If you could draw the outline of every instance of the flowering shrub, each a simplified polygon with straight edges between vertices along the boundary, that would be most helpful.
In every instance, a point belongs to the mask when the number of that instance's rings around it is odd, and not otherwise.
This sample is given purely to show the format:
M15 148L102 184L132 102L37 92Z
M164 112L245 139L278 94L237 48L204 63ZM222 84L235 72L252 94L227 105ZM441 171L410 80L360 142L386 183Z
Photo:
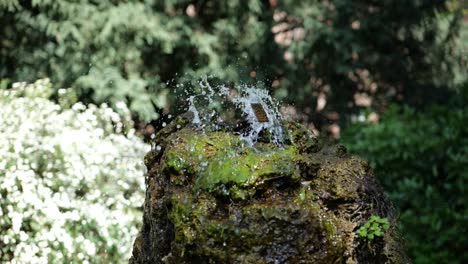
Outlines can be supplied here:
M143 157L148 148L134 133L129 116L129 111L124 104L118 105L119 114L105 105L98 107L94 105L86 106L78 102L69 107L51 102L48 98L52 90L48 80L40 80L33 84L16 83L12 89L0 91L0 262L21 263L119 263L126 262L130 255L132 242L137 233L142 213L140 209L144 199L144 167L142 163ZM71 91L59 90L62 99Z

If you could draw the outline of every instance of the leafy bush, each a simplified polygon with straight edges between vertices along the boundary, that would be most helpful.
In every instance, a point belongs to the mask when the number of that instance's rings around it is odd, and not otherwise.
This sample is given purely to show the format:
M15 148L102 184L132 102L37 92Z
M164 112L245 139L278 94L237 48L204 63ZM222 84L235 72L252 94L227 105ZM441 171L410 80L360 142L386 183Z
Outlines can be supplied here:
M74 104L71 109L53 103L46 98L53 92L49 80L40 80L33 84L16 83L13 89L4 90L0 95L0 262L24 263L124 263L128 258L142 213L140 209L144 198L144 183L142 159L148 148L139 138L134 135L129 118L129 111L124 104L118 104L121 116L105 105L98 107L93 105L85 106L81 103ZM65 90L60 94L67 94Z
M418 112L408 107L392 107L382 118L382 122L378 124L357 124L345 131L342 141L353 152L365 156L370 160L378 178L401 212L401 230L406 239L409 253L416 263L467 263L468 238L464 235L468 230L468 199L466 194L468 183L468 107L466 103L467 96L447 106L434 106L424 111Z
M286 82L290 88L287 100L296 105L300 103L310 107L310 94L326 94L327 102L325 107L329 110L337 111L345 117L349 117L350 110L358 110L369 105L380 107L397 98L412 102L432 98L445 91L452 82L453 66L461 62L453 59L463 57L459 53L456 41L461 18L461 10L454 8L450 11L447 7L447 1L411 1L404 4L395 0L377 1L362 0L352 1L342 0L320 1L315 0L303 1L288 0L279 2L278 11L284 12L282 22L287 29L279 33L285 37L289 36L291 45L282 45L289 56L291 68L287 67ZM296 30L304 28L303 34L297 34Z
M264 16L271 15L271 12L262 13L262 4L256 0L246 5L242 3L217 1L200 1L196 4L186 1L173 0L161 1L135 1L91 0L75 1L65 0L58 3L54 0L26 1L8 0L0 3L0 36L0 66L0 78L28 80L48 76L60 87L74 87L81 101L102 103L107 102L113 107L120 101L126 102L132 112L138 114L140 118L148 121L158 116L154 108L160 109L167 106L168 84L182 76L198 76L206 74L217 74L226 81L238 81L239 77L235 69L225 66L239 62L249 68L264 64L256 53L262 50L265 42L271 34L267 24L259 20Z
M452 80L454 57L454 45L461 19L460 12L449 11L445 1L412 1L403 4L396 0L378 1L361 0L301 1L292 0L276 1L228 1L206 0L189 1L171 0L158 1L68 0L2 0L0 4L0 78L30 80L50 76L57 87L75 87L81 102L108 103L112 108L119 101L125 101L132 112L147 121L157 117L156 107L161 113L176 96L167 96L172 83L184 83L201 75L216 75L226 84L262 80L280 98L285 98L302 112L312 113L316 107L317 97L326 97L326 111L336 111L345 117L351 110L361 106L357 97L376 106L401 96L406 100L431 97Z

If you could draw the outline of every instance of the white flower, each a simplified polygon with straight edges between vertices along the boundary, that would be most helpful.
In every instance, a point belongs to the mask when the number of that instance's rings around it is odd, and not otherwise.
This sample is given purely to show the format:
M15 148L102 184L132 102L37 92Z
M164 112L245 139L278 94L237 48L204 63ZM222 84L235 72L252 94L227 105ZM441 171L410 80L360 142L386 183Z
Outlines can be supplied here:
M64 109L42 96L49 94L51 89L49 80L40 80L33 84L17 83L14 89L0 93L0 193L6 193L6 199L2 199L0 206L0 226L11 228L2 230L1 239L6 249L13 253L14 258L10 261L0 257L0 263L48 263L53 262L96 263L97 259L102 262L126 262L131 252L131 247L141 219L141 212L135 211L144 201L144 169L141 163L144 155L150 148L135 136L134 129L124 133L122 128L131 127L130 113L124 103L118 103L119 114L108 107L91 105L87 107L81 103L74 104L71 109ZM109 255L110 247L118 245L118 251L113 255ZM130 197L124 198L124 193L131 193ZM27 97L17 97L22 93Z
M9 214L11 218L12 222L12 229L15 234L19 234L22 222L23 219L21 214L14 212L13 212Z

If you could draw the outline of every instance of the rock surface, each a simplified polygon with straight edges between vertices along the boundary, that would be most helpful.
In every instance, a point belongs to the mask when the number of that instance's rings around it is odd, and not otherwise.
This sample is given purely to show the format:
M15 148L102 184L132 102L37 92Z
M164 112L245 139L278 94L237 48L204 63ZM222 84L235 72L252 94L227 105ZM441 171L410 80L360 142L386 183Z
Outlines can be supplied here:
M130 263L342 263L408 263L395 233L396 222L393 210L374 178L368 162L359 158L348 156L344 146L322 147L309 131L298 124L286 123L290 137L289 144L279 147L263 139L253 148L246 147L238 135L232 132L203 132L190 127L189 118L180 116L154 138L154 149L145 156L145 163L148 168L146 197L144 205L143 227L135 242ZM370 240L357 235L357 230L367 222L373 214L388 219L391 225L383 235Z

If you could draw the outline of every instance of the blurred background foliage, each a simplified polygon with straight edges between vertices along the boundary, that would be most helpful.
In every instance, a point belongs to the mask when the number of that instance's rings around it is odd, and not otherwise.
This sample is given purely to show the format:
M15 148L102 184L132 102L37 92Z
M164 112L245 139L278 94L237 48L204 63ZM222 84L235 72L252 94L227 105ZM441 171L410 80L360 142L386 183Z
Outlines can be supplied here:
M405 238L408 249L415 263L467 263L468 257L465 251L468 245L466 236L460 235L468 232L468 214L467 201L468 173L467 167L468 159L468 95L466 86L464 96L449 100L450 105L434 105L426 108L422 111L406 106L393 106L384 115L380 124L360 123L344 130L342 141L353 153L357 153L369 159L381 184L400 210L401 231Z
M373 162L378 177L401 211L402 230L407 237L410 255L418 263L434 263L442 258L451 263L465 263L468 257L462 250L468 247L468 239L453 234L466 232L466 173L462 171L468 162L464 145L467 97L468 21L467 4L462 0L439 1L419 0L402 2L394 0L330 0L326 1L268 0L228 1L202 0L197 1L177 0L80 0L2 0L0 4L0 87L8 87L15 81L31 81L48 76L54 84L55 91L50 98L57 101L59 88L71 87L77 101L96 104L106 103L115 109L119 102L126 102L135 121L149 133L156 131L163 115L183 110L179 84L189 83L208 74L227 84L260 82L283 102L282 113L303 123L316 132L337 139L343 133L343 142L354 152L365 156Z

